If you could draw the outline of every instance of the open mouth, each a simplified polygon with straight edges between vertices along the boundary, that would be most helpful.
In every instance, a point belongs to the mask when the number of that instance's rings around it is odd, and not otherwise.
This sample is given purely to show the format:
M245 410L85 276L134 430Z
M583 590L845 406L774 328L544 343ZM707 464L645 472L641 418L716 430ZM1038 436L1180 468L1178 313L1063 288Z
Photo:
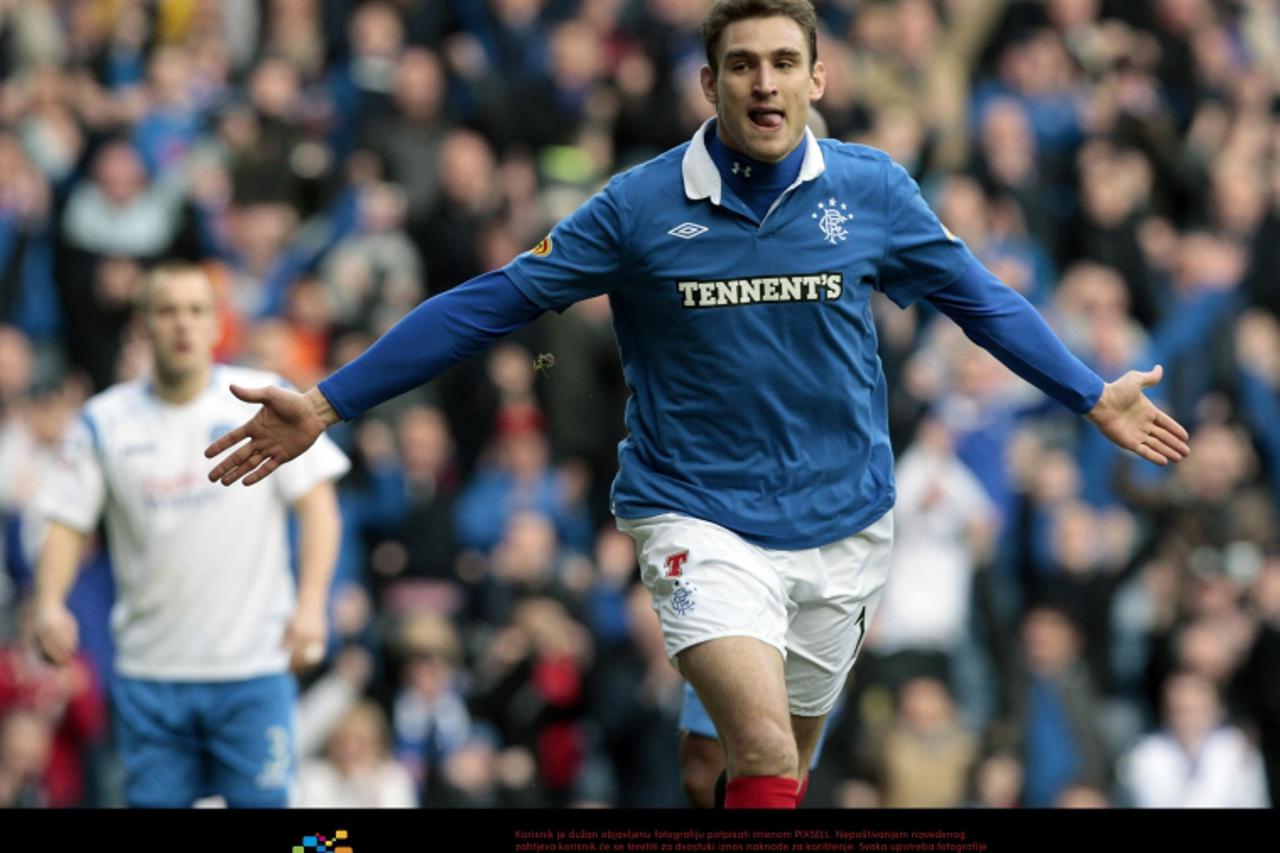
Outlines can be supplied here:
M761 130L772 131L781 128L784 122L785 114L781 108L761 105L749 108L748 116L753 125Z

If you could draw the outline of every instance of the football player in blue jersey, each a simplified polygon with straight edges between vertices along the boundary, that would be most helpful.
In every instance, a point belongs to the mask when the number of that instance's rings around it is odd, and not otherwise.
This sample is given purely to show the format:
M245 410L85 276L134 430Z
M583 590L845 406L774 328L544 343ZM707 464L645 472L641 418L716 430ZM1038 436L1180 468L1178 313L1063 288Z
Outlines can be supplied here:
M512 263L423 303L360 357L303 395L276 388L236 389L243 400L263 404L254 418L209 446L209 457L237 448L211 470L211 480L256 483L309 446L327 427L415 386L543 313L608 293L630 397L611 502L619 527L635 538L644 581L662 625L668 656L695 689L721 736L727 772L725 807L794 808L820 733L874 616L887 573L894 493L883 376L869 297L878 289L901 307L925 298L1019 375L1090 421L1115 443L1160 466L1188 454L1187 432L1142 394L1162 376L1159 366L1106 383L1068 352L1030 305L995 278L940 224L905 171L876 149L815 138L804 126L810 105L824 93L825 70L816 56L816 17L808 0L716 0L704 21L703 91L717 113L688 142L622 174Z

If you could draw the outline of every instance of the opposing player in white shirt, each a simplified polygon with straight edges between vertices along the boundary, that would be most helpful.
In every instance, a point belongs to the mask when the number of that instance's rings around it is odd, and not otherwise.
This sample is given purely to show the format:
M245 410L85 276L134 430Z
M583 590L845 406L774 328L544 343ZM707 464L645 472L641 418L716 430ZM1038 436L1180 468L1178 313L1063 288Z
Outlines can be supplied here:
M266 490L224 490L206 481L199 452L209 440L254 412L230 393L229 384L280 384L273 374L213 364L217 328L213 287L198 267L168 266L150 275L140 306L142 325L155 353L153 376L118 385L90 399L67 439L62 457L43 486L36 505L51 523L36 571L37 639L46 657L61 664L76 651L79 627L64 603L75 578L83 542L104 515L117 592L112 622L117 649L114 695L117 742L126 771L126 800L136 807L185 807L204 795L221 795L231 806L274 807L286 805L294 770L292 717L297 685L287 670L318 661L325 645L327 593L337 555L340 521L333 481L350 467L346 457L326 438ZM299 524L298 582L291 574L286 519L292 506Z

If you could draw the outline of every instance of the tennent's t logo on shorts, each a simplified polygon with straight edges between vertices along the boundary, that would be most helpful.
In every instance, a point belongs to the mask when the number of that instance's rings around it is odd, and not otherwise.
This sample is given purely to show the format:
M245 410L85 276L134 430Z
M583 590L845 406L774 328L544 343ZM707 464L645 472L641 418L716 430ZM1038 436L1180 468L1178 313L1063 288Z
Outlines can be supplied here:
M665 576L669 578L681 577L683 574L683 566L687 562L689 555L688 549L668 556L665 561L665 565L667 569Z
M337 829L331 838L318 834L303 837L301 845L293 845L291 853L353 853L353 849L350 843L347 830Z

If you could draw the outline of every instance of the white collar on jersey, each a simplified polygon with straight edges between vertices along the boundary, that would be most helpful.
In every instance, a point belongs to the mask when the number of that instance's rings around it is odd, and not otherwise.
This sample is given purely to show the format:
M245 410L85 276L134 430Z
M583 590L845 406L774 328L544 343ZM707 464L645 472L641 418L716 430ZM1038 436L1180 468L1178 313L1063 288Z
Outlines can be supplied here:
M696 132L684 155L682 163L682 174L686 196L691 200L709 198L714 205L721 205L722 183L721 176L707 149L704 137L713 119L708 119ZM819 144L810 129L806 127L804 132L806 149L800 171L795 182L787 190L793 189L801 183L815 178L822 174L825 168L825 160Z

